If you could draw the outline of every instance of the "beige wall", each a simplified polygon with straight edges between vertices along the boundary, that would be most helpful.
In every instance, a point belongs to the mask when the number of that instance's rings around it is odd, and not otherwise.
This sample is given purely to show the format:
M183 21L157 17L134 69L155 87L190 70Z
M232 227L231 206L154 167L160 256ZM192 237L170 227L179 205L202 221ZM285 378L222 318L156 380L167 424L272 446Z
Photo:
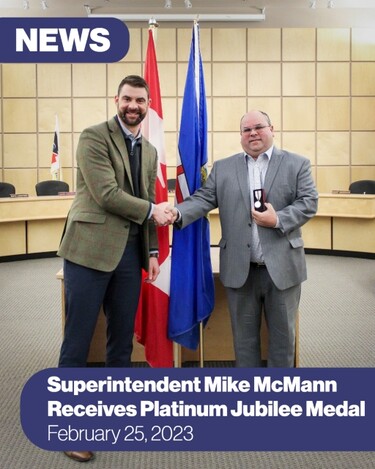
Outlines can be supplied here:
M209 124L209 163L241 150L239 142L239 120L247 109L259 108L269 113L275 127L277 146L306 155L310 159L319 192L330 192L334 189L347 189L352 180L375 178L375 30L361 29L291 29L201 28L201 51L204 64ZM123 61L115 64L2 64L0 78L1 100L0 179L15 184L18 193L35 194L35 182L51 178L49 170L56 113L58 115L60 130L60 155L63 166L63 177L74 190L74 155L79 135L84 127L103 121L116 113L113 100L119 81L127 74L142 74L148 33L146 29L130 29L131 44L129 52ZM175 166L180 115L191 37L190 28L161 28L157 30L156 43L163 107L168 170L169 177L175 177Z

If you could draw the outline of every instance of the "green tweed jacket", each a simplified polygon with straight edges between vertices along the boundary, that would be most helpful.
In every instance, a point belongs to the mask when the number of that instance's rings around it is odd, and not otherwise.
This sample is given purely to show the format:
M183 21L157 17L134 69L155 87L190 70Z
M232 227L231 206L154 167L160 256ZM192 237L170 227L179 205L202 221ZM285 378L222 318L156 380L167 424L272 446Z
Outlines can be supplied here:
M142 155L140 193L140 198L134 196L129 157L122 132L116 120L112 118L107 122L85 129L80 136L76 154L77 164L77 180L76 195L69 213L58 255L75 263L91 268L108 272L114 270L120 261L128 239L131 221L141 226L142 251L143 255L143 268L148 270L149 251L158 249L156 229L153 223L147 219L150 207L150 202L154 201L157 172L157 150L142 136Z

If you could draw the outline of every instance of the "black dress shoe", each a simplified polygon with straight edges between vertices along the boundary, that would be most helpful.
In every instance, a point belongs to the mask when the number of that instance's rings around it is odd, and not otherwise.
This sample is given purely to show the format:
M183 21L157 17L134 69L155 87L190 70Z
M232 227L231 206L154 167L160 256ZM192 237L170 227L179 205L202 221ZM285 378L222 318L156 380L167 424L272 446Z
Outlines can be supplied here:
M64 454L71 459L80 462L87 462L94 458L94 453L90 451L64 451Z

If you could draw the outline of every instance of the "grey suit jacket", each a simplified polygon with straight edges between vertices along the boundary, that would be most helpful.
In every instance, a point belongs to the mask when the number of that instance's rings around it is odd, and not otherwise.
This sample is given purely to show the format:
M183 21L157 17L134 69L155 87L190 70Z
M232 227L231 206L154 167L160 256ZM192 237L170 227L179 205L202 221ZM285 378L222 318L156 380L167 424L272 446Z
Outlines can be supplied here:
M117 121L113 118L108 121L84 130L81 134L77 149L77 182L76 195L67 219L66 229L57 255L81 265L103 271L113 271L118 264L122 256L128 239L131 221L141 226L141 232L143 256L143 268L148 269L149 249L158 249L156 229L147 219L150 203L154 201L157 172L157 150L142 136L142 157L140 191L140 199L134 196L129 159L124 137Z
M260 241L267 269L276 287L282 290L298 284L306 279L306 265L300 227L314 216L317 210L318 195L311 174L309 160L301 156L274 148L264 182L266 201L272 204L278 215L281 227L277 229L273 228L258 227ZM211 210L218 207L222 234L220 242L220 277L225 287L238 288L244 284L249 274L251 238L251 224L250 189L244 152L215 162L205 185L177 206L182 215L181 228L205 215Z

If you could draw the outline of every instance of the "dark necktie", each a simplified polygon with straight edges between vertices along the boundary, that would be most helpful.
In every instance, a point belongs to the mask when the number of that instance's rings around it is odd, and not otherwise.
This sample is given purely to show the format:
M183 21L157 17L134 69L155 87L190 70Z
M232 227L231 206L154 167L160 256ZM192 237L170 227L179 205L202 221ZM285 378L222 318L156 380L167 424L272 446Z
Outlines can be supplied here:
M129 155L130 165L131 171L134 190L135 195L139 198L140 192L140 146L138 140L132 135L127 135L125 139Z

